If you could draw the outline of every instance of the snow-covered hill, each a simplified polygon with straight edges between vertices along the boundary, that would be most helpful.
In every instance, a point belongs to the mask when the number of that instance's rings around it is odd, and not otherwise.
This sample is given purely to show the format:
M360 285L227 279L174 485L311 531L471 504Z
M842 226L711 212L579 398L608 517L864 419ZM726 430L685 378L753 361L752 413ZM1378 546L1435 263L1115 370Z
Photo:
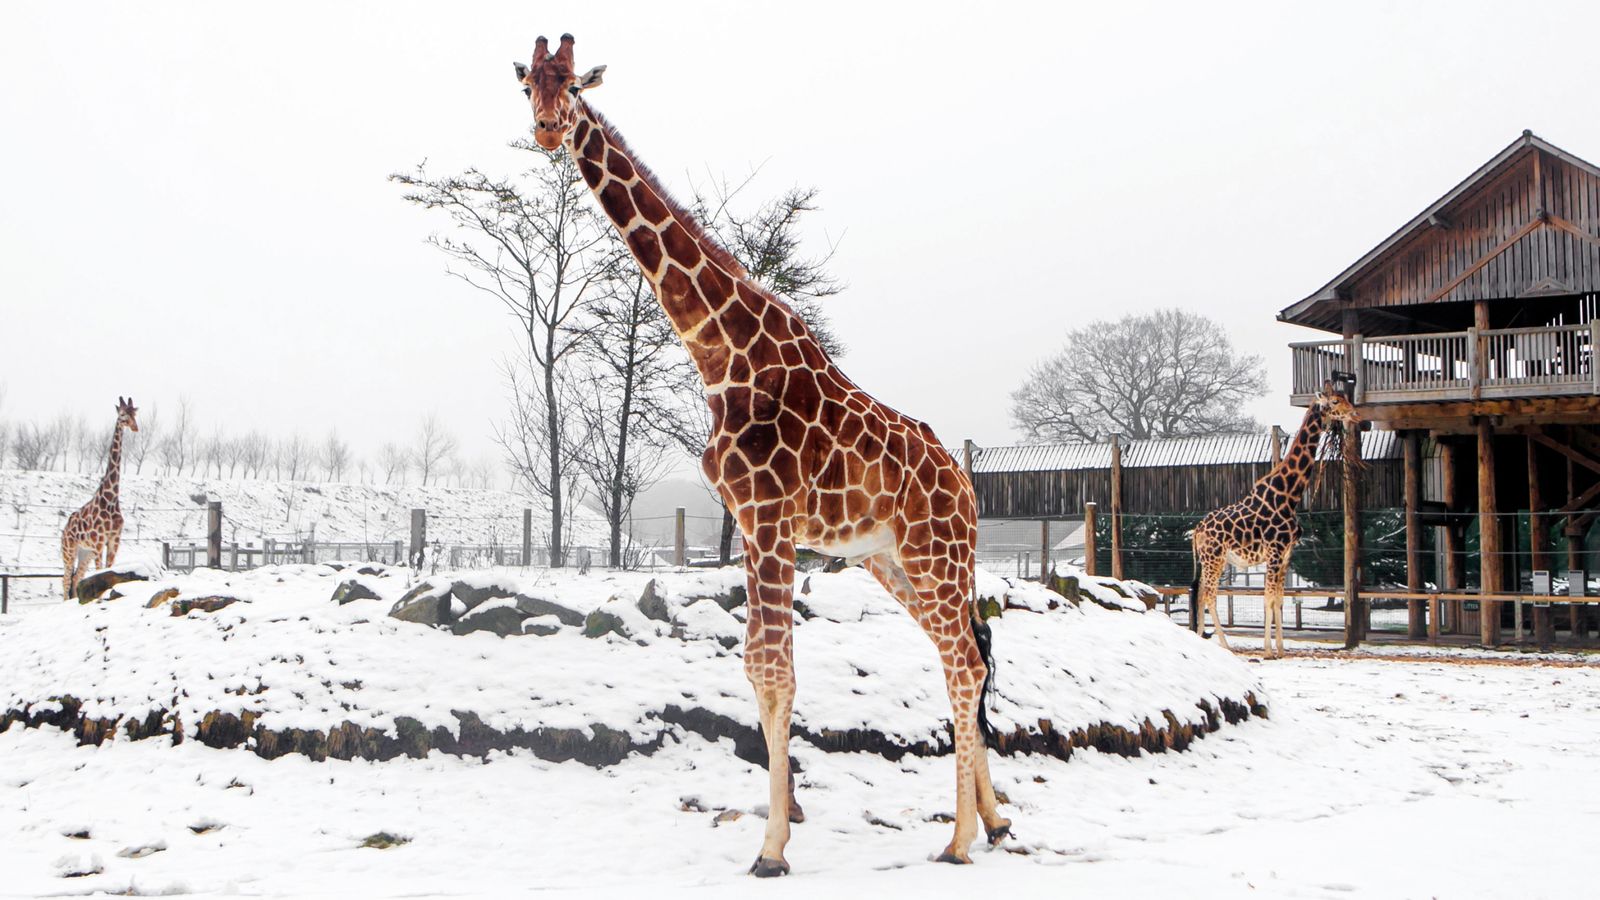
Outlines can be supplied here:
M408 538L411 508L428 510L428 540L451 544L521 544L523 508L533 508L533 543L542 545L549 518L541 501L505 491L437 487L156 477L124 474L120 501L125 519L122 558L158 562L161 542L205 541L207 500L221 500L224 513L224 541L258 545L266 537L280 542L302 540L391 542ZM36 568L59 570L59 537L67 517L92 496L100 476L65 473L0 470L0 569ZM602 518L587 509L577 510L568 540L574 546L602 547L606 534Z

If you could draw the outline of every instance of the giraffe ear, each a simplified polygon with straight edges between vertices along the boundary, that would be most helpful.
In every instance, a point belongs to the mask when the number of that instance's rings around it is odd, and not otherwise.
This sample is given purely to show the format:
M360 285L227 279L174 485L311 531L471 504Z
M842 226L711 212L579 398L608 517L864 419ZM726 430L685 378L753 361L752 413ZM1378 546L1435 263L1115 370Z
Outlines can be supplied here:
M600 85L603 80L603 74L607 68L604 64L593 68L578 78L574 86L579 91L586 90Z
M520 62L514 62L514 69L518 83L524 82L527 77L529 70L528 66Z

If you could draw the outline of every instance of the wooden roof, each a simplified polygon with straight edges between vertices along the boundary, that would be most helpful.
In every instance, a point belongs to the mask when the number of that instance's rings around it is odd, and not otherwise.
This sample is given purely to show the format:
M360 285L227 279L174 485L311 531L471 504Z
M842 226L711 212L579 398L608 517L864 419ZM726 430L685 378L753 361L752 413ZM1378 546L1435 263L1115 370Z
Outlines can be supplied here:
M1267 432L1128 441L1122 442L1122 464L1125 469L1149 469L1194 466L1213 466L1269 463L1272 455L1270 436ZM973 461L974 474L1091 470L1109 470L1111 462L1110 444L1106 443L1060 443L976 448ZM1363 434L1362 455L1367 460L1399 459L1401 449L1392 431L1372 430ZM1293 434L1284 434L1283 449L1287 446Z
M1390 334L1438 330L1441 317L1460 314L1437 308L1426 311L1415 307L1468 301L1580 295L1600 290L1600 168L1526 131L1519 138L1317 291L1279 312L1279 320L1335 332L1341 330L1345 310L1358 310L1366 334Z

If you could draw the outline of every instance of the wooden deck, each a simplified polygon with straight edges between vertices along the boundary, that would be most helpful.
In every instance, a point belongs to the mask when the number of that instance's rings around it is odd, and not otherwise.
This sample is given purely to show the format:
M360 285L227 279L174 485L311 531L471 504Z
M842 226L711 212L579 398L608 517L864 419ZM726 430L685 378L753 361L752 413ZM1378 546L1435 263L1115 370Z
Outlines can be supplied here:
M1292 404L1307 407L1325 382L1338 376L1354 376L1356 405L1600 395L1600 367L1595 366L1594 351L1600 344L1600 319L1582 324L1525 328L1491 329L1367 338L1362 336L1291 344L1292 362Z

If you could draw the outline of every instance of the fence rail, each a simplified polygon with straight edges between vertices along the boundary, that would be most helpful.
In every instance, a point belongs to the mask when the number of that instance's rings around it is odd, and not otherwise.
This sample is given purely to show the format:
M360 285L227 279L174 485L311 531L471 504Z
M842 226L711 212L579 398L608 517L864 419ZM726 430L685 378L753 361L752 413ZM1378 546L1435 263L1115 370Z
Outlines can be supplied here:
M1501 329L1480 329L1412 335L1334 339L1291 344L1292 402L1305 406L1336 372L1354 376L1357 403L1386 403L1415 401L1547 396L1600 393L1600 370L1594 365L1594 350L1600 343L1600 319L1583 324Z

